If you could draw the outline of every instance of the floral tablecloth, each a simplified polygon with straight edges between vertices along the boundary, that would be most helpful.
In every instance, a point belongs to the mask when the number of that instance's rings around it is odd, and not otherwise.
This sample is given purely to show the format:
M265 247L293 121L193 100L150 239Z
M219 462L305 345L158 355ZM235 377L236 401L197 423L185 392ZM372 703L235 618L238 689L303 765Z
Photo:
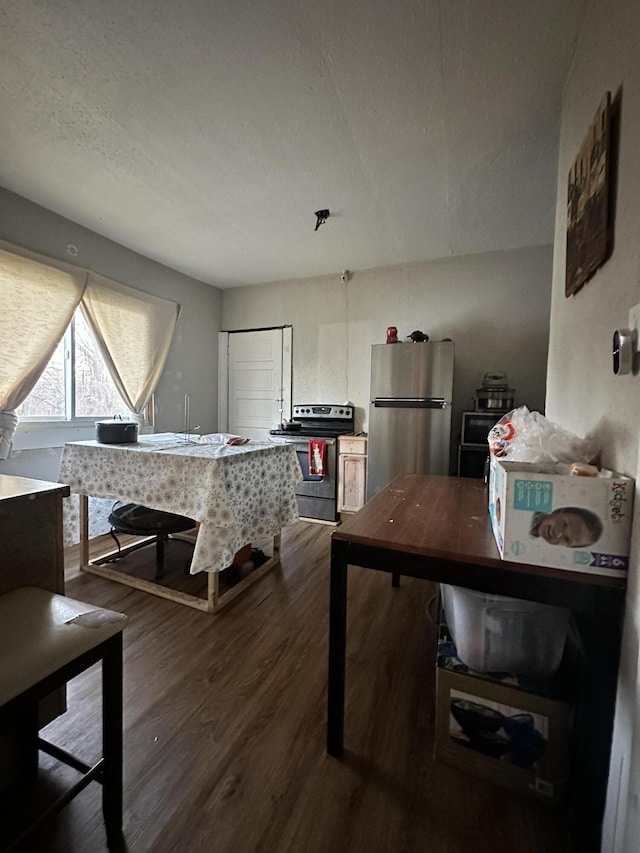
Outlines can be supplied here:
M253 441L245 445L209 444L198 443L173 434L155 434L141 437L137 443L113 445L89 441L67 443L63 450L58 481L69 485L72 493L137 503L160 510L181 514L200 522L191 569L192 574L202 571L219 571L230 565L236 552L246 544L279 534L281 528L299 519L294 487L303 479L296 452L291 445L278 445ZM65 510L64 524L65 546L80 541L77 501Z

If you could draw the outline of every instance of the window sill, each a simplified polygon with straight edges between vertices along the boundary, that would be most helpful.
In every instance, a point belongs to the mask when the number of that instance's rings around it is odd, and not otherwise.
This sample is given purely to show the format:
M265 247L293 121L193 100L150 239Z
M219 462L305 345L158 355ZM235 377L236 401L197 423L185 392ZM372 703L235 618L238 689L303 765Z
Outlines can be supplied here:
M29 450L63 447L65 443L72 441L82 441L95 439L95 422L93 421L89 424L83 422L47 423L35 423L19 426L14 436L12 448L14 452ZM139 431L143 434L153 433L153 429L149 426L145 426Z

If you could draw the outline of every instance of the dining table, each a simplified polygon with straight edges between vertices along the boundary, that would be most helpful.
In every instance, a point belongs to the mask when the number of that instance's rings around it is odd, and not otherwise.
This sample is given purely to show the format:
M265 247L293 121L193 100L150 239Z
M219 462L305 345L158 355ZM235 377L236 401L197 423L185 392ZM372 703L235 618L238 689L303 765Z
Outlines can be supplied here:
M332 533L330 567L330 598L327 710L327 753L340 758L345 744L345 721L356 727L360 709L350 706L346 689L347 613L348 575L353 566L388 573L392 579L389 594L399 594L402 575L477 591L570 608L582 664L573 686L574 716L570 747L571 764L568 804L574 850L599 852L608 778L626 585L626 579L501 560L491 527L485 483L478 479L403 473L391 481L361 509Z
M218 581L219 573L233 564L234 556L247 544L266 539L273 540L273 556L249 576L253 581L279 562L279 542L281 529L299 519L295 488L303 477L296 453L291 446L251 440L244 444L230 444L197 436L169 433L141 435L136 442L119 444L103 443L96 440L69 442L63 448L58 481L66 484L80 500L69 505L65 514L65 545L80 542L80 569L210 612L218 611L223 602ZM208 573L207 594L204 598L140 577L120 571L105 561L105 554L89 560L89 497L131 503L192 518L197 529L190 569L191 574ZM248 584L241 582L224 597L225 604Z

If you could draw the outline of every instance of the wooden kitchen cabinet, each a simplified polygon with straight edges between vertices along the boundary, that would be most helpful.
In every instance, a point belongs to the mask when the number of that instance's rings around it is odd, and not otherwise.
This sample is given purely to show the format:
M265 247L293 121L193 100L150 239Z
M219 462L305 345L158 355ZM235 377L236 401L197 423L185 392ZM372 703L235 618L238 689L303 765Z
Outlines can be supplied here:
M338 482L338 512L355 513L365 504L367 436L344 435L338 437L338 465L339 469Z

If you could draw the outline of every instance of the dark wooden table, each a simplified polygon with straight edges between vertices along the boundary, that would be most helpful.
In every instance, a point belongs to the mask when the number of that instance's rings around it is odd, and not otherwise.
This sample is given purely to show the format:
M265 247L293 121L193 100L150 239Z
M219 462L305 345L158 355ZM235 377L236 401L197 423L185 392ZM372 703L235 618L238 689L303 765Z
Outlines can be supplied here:
M403 575L572 609L583 660L575 697L570 806L576 851L599 851L607 785L626 583L625 579L606 577L501 560L491 530L484 484L478 480L430 475L400 475L332 534L331 556L327 750L333 757L342 755L344 737L345 663L347 616L347 574L348 564L388 572L396 578Z
M62 520L62 499L70 494L69 486L27 478L0 474L0 540L2 547L0 554L0 593L8 592L22 586L36 586L58 593L64 593L64 562Z

